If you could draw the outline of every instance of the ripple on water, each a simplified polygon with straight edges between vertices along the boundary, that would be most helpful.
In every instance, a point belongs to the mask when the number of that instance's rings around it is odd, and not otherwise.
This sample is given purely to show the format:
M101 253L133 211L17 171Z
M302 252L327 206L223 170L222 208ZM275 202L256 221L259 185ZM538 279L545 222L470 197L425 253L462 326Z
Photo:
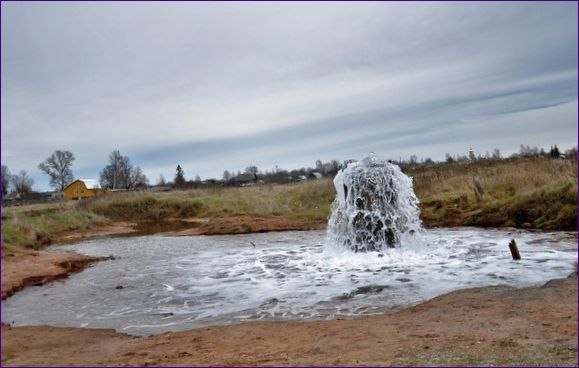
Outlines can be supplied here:
M97 240L57 248L95 255L115 255L115 260L101 262L62 282L24 290L3 302L2 319L20 325L40 324L110 328L139 335L255 320L331 319L337 317L379 313L387 309L408 306L440 294L461 288L497 284L520 286L537 285L553 278L566 276L573 268L577 258L577 242L566 233L542 233L518 232L514 235L506 231L469 229L438 229L427 232L422 243L389 250L379 257L377 253L353 254L326 249L323 245L325 233L321 231L272 233L206 237L178 237L156 236ZM511 260L507 244L515 235L523 258L516 262ZM251 242L257 244L255 248L247 246Z

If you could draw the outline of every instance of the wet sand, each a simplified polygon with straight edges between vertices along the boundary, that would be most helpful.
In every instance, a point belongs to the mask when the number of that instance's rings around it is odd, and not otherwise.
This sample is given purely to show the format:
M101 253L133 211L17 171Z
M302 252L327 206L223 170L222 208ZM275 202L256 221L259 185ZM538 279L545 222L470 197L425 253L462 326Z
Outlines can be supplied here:
M2 301L16 292L27 286L41 285L54 280L64 278L73 273L82 271L86 267L95 262L106 259L102 257L93 257L72 253L60 253L22 249L3 249L1 262L2 270L1 274L2 276Z

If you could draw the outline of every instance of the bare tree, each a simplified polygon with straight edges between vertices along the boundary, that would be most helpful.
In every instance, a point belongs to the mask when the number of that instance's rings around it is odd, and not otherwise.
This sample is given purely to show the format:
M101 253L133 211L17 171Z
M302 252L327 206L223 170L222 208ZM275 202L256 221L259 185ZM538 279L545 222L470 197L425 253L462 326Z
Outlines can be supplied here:
M66 186L72 182L74 178L71 168L75 159L74 155L69 151L57 150L43 162L38 165L38 169L50 177L50 186L57 190L62 192Z
M101 171L100 176L100 183L103 188L110 189L117 189L125 187L123 181L122 175L123 157L118 150L114 150L109 156L109 164Z
M3 198L7 195L9 188L11 180L11 175L9 170L7 166L6 165L2 165L1 179L2 183L2 196Z
M149 185L149 181L148 179L142 171L140 167L136 167L131 169L129 174L130 176L130 180L128 189L145 188Z
M19 173L11 176L12 184L15 192L21 196L19 197L24 197L28 194L32 192L32 186L34 182L32 178L30 178L25 170L21 170Z
M230 181L232 177L231 173L227 170L226 169L223 173L223 180L224 182L228 182Z
M132 189L148 185L148 180L139 167L133 167L128 156L121 156L120 151L116 150L109 155L109 164L100 172L100 183L103 188L110 189Z
M157 186L164 186L166 185L166 181L163 175L164 174L160 174L159 179L157 181Z
M259 169L255 166L249 166L245 169L245 173L247 173L257 175L259 171Z
M318 159L315 163L316 169L318 172L323 173L324 167L323 168L323 163L322 161Z

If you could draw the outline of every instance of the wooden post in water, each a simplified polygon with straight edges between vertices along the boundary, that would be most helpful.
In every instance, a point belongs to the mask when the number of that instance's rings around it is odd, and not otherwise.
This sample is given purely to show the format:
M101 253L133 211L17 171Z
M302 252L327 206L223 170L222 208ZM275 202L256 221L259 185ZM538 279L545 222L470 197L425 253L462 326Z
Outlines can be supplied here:
M513 260L520 260L521 258L516 242L513 238L509 243L509 247Z

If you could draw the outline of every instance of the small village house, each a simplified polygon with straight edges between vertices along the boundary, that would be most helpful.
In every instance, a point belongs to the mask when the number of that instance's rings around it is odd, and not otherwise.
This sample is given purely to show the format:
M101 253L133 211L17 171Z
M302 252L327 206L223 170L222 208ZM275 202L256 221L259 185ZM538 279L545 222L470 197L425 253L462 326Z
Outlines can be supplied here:
M67 186L64 190L64 198L67 200L78 200L80 199L94 197L103 193L99 183L95 180L91 179L77 179Z
M317 172L313 171L315 172L311 172L308 176L308 179L313 180L318 180L323 178L323 175L321 173Z
M250 173L245 173L238 175L231 179L230 183L234 185L241 186L252 186L257 184L258 182L258 177L256 174Z

